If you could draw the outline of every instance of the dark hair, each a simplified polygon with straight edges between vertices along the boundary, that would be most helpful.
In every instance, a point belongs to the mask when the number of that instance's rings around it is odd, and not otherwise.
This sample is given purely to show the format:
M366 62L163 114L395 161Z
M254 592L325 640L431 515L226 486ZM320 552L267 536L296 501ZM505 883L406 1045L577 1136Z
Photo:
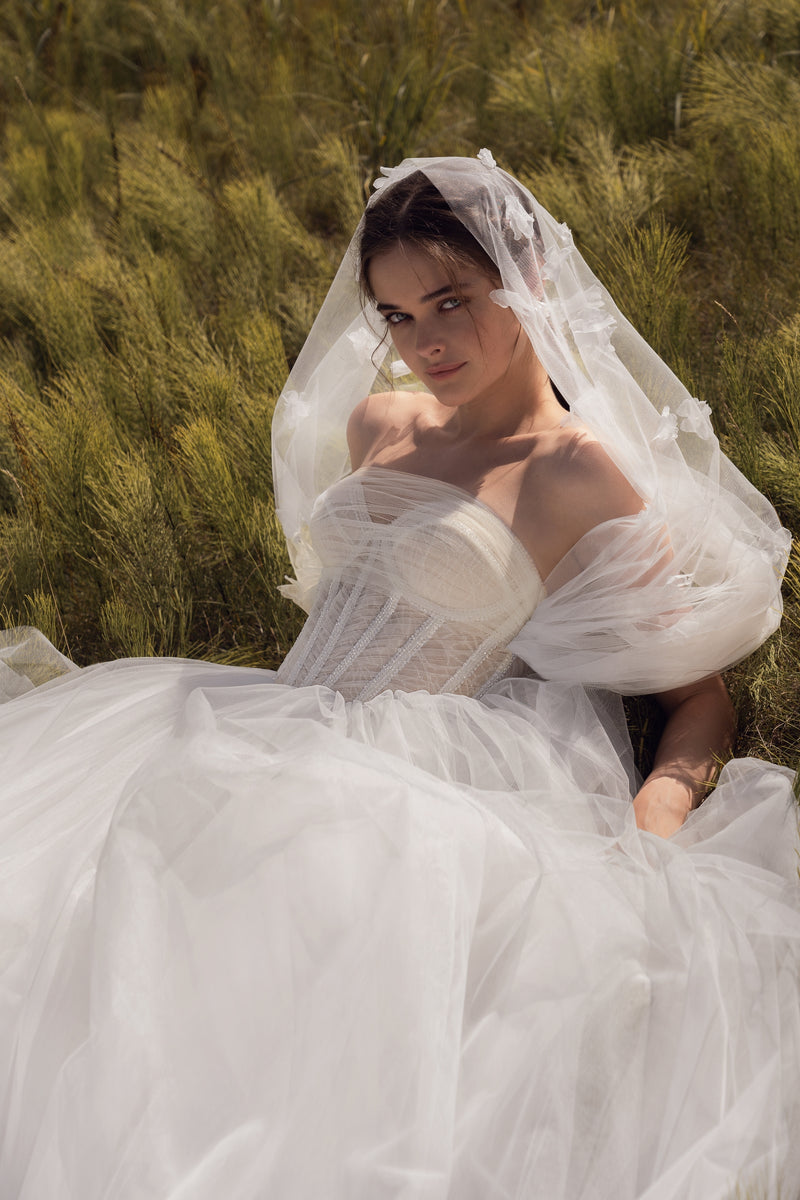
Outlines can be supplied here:
M423 172L415 171L384 190L366 210L359 246L360 269L359 280L362 295L374 300L368 274L370 262L380 254L389 251L401 242L423 251L444 268L454 284L457 270L467 264L474 265L485 274L499 280L498 267L452 210L439 191Z

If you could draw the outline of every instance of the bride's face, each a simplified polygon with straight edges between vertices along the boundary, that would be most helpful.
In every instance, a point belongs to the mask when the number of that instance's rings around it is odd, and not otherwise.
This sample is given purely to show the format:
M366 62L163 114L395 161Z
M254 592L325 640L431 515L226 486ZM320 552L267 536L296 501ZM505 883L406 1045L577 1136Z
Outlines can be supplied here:
M388 325L398 354L444 406L455 407L494 394L497 389L513 386L521 375L529 374L532 355L530 345L512 311L497 305L489 296L500 284L471 263L457 269L455 283L441 263L414 247L400 244L376 257L369 265L369 282L379 310Z

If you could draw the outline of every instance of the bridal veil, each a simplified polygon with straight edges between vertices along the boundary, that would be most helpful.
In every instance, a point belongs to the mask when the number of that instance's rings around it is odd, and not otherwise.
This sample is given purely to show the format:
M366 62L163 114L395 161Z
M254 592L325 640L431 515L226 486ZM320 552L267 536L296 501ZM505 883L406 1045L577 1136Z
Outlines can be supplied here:
M540 677L639 694L681 685L725 668L747 655L777 627L781 614L780 584L790 541L771 506L723 454L712 427L708 405L695 398L637 332L584 261L567 227L557 222L520 183L499 167L486 149L475 158L409 158L377 179L371 205L410 173L423 172L497 267L496 303L512 309L554 383L570 405L566 419L586 427L597 438L645 502L640 516L600 524L577 544L546 580L548 596L510 646ZM360 293L358 281L360 224L279 401L273 426L273 466L278 514L286 534L297 580L284 591L307 610L319 568L307 533L317 497L350 470L345 432L349 413L366 393L395 386L422 388L392 350L382 319Z

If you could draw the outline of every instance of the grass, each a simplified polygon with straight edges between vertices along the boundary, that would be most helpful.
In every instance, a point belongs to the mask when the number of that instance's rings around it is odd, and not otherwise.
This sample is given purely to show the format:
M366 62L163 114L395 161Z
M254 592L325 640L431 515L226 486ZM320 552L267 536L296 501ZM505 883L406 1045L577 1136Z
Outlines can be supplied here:
M409 154L472 153L484 143L574 229L581 248L629 316L696 393L709 401L726 450L797 533L800 517L800 1L622 3L402 0L392 6L349 0L312 5L305 0L222 0L212 7L193 0L8 1L0 17L0 607L8 623L33 622L79 663L125 654L185 654L276 666L299 629L299 615L276 593L287 565L270 491L269 423L274 402L340 258L377 168ZM800 562L795 554L786 577L784 630L728 677L740 714L739 751L794 765L800 760ZM632 712L635 740L652 745L652 719L641 705Z

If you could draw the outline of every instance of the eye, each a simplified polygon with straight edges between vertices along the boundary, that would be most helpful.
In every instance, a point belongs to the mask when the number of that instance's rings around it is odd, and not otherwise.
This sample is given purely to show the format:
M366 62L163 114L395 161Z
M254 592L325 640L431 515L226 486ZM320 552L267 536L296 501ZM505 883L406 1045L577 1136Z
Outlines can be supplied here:
M449 297L443 301L440 308L445 311L451 311L460 308L463 302L459 297Z
M386 322L391 325L399 325L408 319L408 314L397 311L388 314L385 318Z

